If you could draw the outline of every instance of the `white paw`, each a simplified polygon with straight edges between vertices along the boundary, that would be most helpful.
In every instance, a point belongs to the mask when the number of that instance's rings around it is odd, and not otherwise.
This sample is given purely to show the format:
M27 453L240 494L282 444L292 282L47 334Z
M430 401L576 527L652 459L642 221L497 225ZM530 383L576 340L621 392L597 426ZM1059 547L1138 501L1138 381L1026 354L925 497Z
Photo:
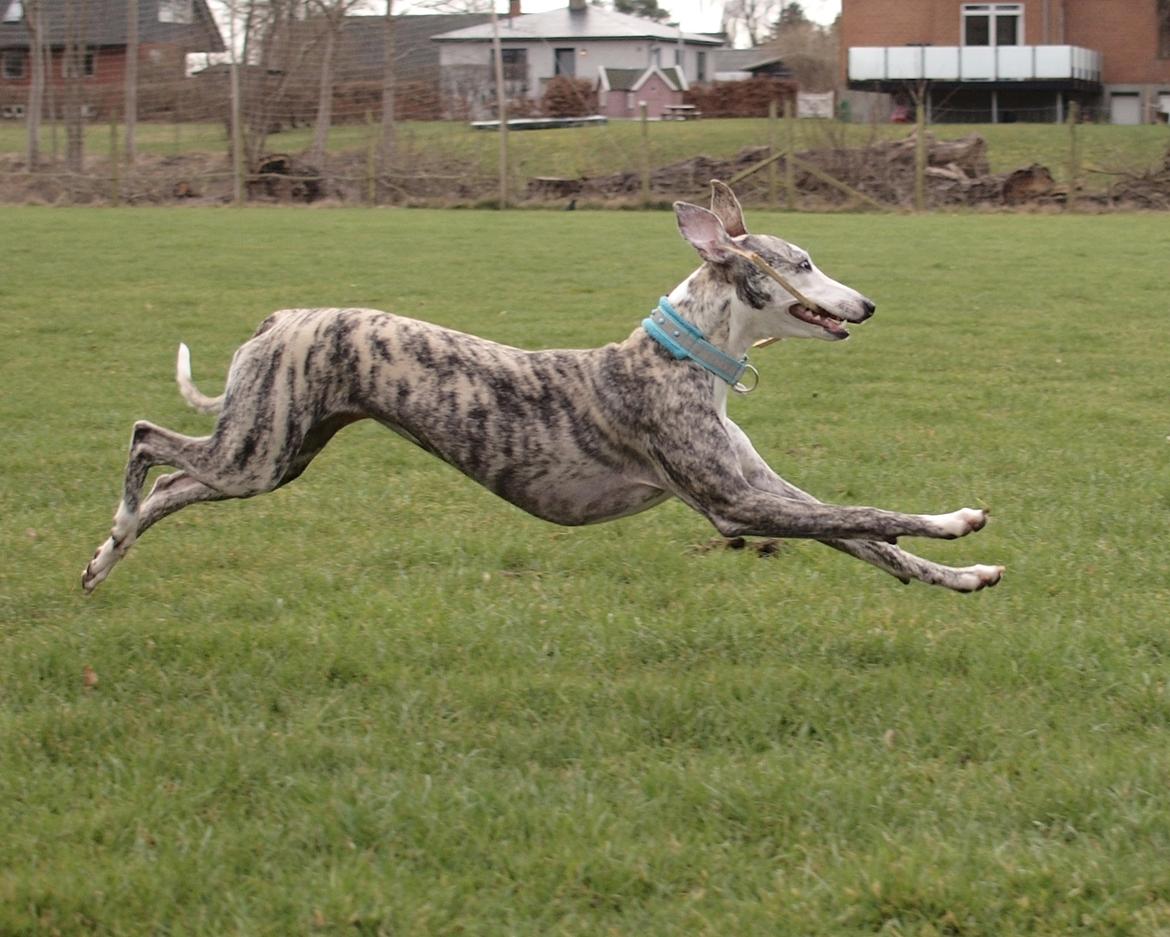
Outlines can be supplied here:
M1004 570L1002 566L976 565L959 570L953 587L959 592L972 592L994 586L1001 580Z
M928 519L938 526L941 538L950 539L958 538L979 530L987 523L987 511L980 509L963 508L948 514L936 515L927 515Z
M98 549L84 571L82 577L82 587L86 593L90 593L108 576L110 571L121 556L112 537L106 540Z

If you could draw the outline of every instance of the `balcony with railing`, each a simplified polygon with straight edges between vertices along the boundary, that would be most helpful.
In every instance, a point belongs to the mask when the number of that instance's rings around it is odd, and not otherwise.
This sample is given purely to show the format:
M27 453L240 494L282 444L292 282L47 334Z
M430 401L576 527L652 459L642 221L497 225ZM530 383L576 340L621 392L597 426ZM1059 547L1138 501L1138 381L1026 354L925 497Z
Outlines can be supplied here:
M850 83L878 85L924 80L946 83L1001 83L1080 87L1101 84L1101 53L1090 49L1067 45L1002 45L998 46L931 46L851 47L848 51L848 76Z

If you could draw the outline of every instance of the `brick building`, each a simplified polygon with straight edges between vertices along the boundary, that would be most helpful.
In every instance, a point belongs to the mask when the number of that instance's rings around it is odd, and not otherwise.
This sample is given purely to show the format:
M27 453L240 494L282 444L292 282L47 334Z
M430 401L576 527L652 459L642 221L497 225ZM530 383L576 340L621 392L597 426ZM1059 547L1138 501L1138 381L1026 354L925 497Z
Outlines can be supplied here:
M45 108L51 111L61 99L72 68L77 69L86 110L99 115L120 107L125 79L129 5L126 0L87 0L82 4L63 0L0 0L0 117L23 117L32 75L34 29L29 16L38 15L46 79ZM138 18L140 111L143 117L162 105L153 101L162 95L170 99L185 77L187 54L203 52L222 52L226 47L205 0L138 0ZM66 54L72 46L75 55Z
M931 119L977 121L1062 120L1071 101L1078 101L1097 117L1117 123L1165 122L1170 111L1170 2L1166 0L1035 0L977 3L960 0L843 0L840 27L843 76L851 90L884 92L906 100L921 81Z

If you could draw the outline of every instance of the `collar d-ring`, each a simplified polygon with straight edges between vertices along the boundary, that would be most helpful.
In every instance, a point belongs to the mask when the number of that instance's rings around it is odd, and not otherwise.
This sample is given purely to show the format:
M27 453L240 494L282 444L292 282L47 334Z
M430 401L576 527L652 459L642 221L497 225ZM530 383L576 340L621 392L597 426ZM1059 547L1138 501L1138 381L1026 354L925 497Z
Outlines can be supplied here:
M759 372L754 366L744 361L744 375L751 374L752 378L750 385L745 385L741 380L732 386L732 390L738 394L743 395L749 394L757 388L759 383Z

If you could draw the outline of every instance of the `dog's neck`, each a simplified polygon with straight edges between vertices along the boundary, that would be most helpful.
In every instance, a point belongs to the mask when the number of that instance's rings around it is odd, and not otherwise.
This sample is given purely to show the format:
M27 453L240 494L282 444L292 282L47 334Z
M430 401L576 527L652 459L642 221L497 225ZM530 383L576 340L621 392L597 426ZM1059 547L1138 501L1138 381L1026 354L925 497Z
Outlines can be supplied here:
M747 317L732 314L742 302L737 295L734 285L716 273L709 264L704 264L669 294L668 299L680 316L700 330L709 342L731 357L740 358L747 354L754 340L740 325Z

